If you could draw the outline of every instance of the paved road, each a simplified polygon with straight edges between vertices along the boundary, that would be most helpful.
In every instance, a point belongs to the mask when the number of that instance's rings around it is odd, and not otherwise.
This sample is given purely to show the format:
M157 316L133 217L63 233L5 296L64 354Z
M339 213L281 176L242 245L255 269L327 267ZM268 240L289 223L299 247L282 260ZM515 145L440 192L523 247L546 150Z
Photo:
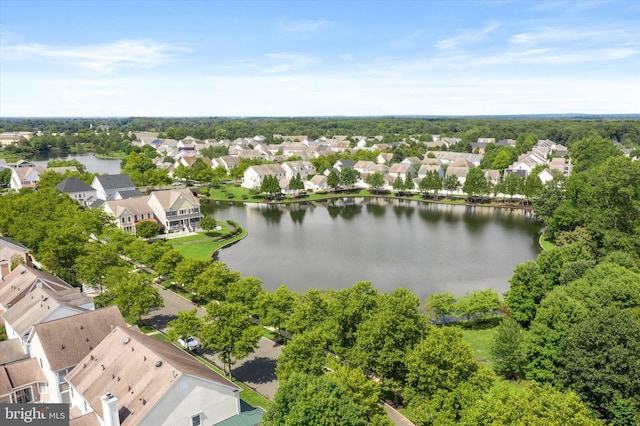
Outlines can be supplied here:
M274 397L278 385L275 374L276 360L283 350L281 346L266 338L262 337L255 351L244 359L238 361L232 368L232 373L234 377L270 400ZM155 284L163 298L165 306L152 311L144 318L148 323L166 334L168 322L175 319L178 311L187 311L197 307L197 315L203 317L206 313L205 309L196 305L171 291L165 289L161 286ZM384 405L385 410L394 423L401 426L409 426L414 425L390 406ZM217 356L210 351L202 349L198 353L210 362L222 369L222 364Z
M282 350L281 346L266 338L262 337L256 350L245 358L238 361L232 368L233 376L268 399L272 400L278 385L275 374L276 360ZM204 308L200 307L168 290L155 284L163 298L165 306L152 311L145 317L145 321L159 330L166 334L168 322L176 318L177 312L190 310L197 307L197 316L203 316L207 313ZM217 356L208 350L200 350L199 354L222 370L222 363Z

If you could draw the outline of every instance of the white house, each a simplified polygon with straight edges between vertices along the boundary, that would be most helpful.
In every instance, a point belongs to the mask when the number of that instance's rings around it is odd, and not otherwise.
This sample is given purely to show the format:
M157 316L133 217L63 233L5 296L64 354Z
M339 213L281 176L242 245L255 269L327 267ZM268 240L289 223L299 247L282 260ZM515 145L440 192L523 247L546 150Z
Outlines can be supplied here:
M307 177L315 174L316 170L312 163L308 161L288 161L281 164L285 172L285 177L290 180L298 174L300 174L300 176L303 181L307 179Z
M95 177L91 185L96 191L96 198L103 200L109 200L113 199L117 192L126 191L131 191L136 189L135 185L131 180L129 176L125 174L118 174L116 175L100 175Z
M212 425L239 415L241 411L239 393L241 389L195 359L188 353L171 344L142 334L131 329L116 327L65 377L71 388L72 412L80 412L78 417L88 415L103 425L114 426L137 425L141 426Z
M88 200L96 198L96 189L77 178L74 177L65 179L55 187L60 191L67 194L71 198L77 201L81 205L86 205Z
M0 280L3 280L12 270L12 258L19 259L26 265L31 266L31 259L28 248L16 242L4 237L0 236ZM0 284L0 288L2 288L3 284ZM0 304L2 301L1 296L0 298Z
M243 177L241 186L250 189L260 187L265 176L271 175L276 177L279 181L286 178L286 172L281 165L273 164L267 164L263 165L259 165L251 166L246 169Z

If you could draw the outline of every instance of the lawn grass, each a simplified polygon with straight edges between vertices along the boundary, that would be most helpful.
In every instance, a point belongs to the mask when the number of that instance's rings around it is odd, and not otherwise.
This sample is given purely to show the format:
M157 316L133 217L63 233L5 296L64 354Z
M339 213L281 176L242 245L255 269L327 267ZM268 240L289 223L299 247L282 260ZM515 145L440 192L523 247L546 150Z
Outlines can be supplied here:
M490 328L486 329L463 329L463 341L469 344L473 349L476 361L482 363L491 364L491 348L493 345L493 341L497 332L496 328Z
M544 233L540 236L539 241L539 243L543 250L550 250L557 247L557 246L546 238Z
M181 253L184 257L200 259L210 259L214 252L225 246L233 243L243 238L247 235L246 230L238 226L233 226L225 222L218 222L221 230L209 232L202 232L195 235L191 235L168 240L175 250ZM229 239L220 239L228 235L238 228L242 229L240 233Z

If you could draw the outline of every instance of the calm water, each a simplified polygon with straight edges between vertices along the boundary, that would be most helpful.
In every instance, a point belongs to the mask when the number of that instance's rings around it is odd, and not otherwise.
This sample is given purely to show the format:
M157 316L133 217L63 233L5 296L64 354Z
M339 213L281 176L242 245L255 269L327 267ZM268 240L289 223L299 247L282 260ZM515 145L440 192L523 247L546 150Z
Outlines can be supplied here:
M47 166L48 161L60 159L67 160L75 159L86 165L87 171L91 173L108 174L120 174L120 168L121 160L117 159L106 159L98 158L90 154L67 154L69 155L53 156L44 155L34 156L34 163L37 165Z
M227 203L212 203L202 208L219 220L233 219L248 230L248 237L236 244L219 252L219 260L227 263L231 269L263 279L264 288L271 290L285 283L290 289L302 292L309 288L326 289L342 289L362 280L370 281L381 291L389 292L398 287L406 287L423 299L431 294L448 290L460 296L469 290L491 288L502 293L509 288L508 280L517 264L535 258L539 251L537 237L542 227L523 211L478 207L452 206L392 200L351 199L339 201L288 206L264 205L231 205Z

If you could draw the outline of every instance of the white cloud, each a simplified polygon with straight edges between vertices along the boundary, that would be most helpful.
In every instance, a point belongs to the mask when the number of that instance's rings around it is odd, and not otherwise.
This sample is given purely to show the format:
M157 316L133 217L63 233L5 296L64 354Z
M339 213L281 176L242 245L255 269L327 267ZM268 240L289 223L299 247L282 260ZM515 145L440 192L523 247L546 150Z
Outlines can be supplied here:
M290 23L281 23L282 31L289 32L311 32L316 31L331 24L331 21L324 19L319 19L317 20L301 21Z
M266 55L274 63L268 65L263 68L263 72L268 73L282 73L300 69L306 67L306 66L316 62L316 59L309 56L289 53L272 53Z
M109 44L63 47L58 47L41 44L17 44L2 47L4 60L12 60L39 58L55 61L61 63L71 64L97 71L110 72L122 67L149 68L155 67L170 60L172 53L185 49L158 43L148 40L120 40Z
M488 34L489 34L501 26L497 23L490 23L480 30L463 30L456 36L450 38L439 40L434 46L439 49L451 49L459 46L460 45L474 43L484 40Z

